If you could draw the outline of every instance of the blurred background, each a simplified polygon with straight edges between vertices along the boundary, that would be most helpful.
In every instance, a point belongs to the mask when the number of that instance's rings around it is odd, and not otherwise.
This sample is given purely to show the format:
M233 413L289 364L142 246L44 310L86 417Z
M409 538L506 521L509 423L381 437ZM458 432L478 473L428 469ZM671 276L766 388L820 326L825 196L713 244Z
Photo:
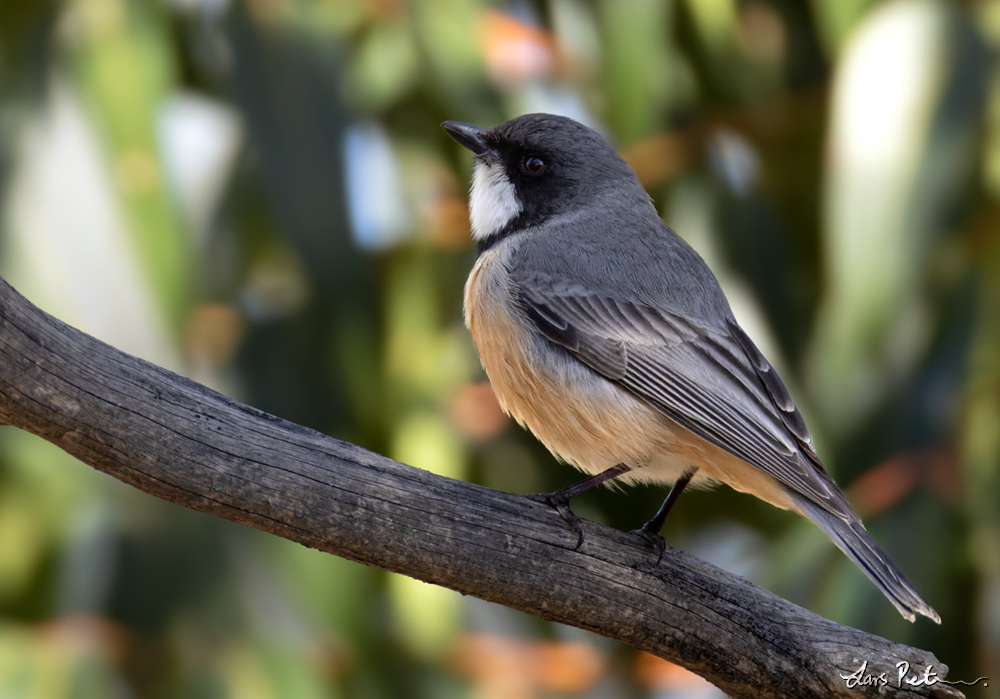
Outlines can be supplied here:
M729 489L685 494L664 528L668 543L715 563L831 619L934 652L956 679L993 678L967 695L1000 697L1000 180L1000 0L245 0L6 0L0 4L0 273L35 304L88 333L265 410L428 470L518 493L554 490L581 478L500 413L461 318L462 285L474 261L466 204L471 158L438 127L447 118L489 126L533 110L567 114L604 132L634 167L665 219L702 254L719 277L742 324L778 368L811 426L820 454L876 537L945 621L906 623L868 580L812 524ZM719 692L681 669L607 640L340 559L147 497L73 460L40 439L0 427L0 698L375 698L710 697ZM637 528L656 511L664 489L590 492L573 503L577 513L622 529Z

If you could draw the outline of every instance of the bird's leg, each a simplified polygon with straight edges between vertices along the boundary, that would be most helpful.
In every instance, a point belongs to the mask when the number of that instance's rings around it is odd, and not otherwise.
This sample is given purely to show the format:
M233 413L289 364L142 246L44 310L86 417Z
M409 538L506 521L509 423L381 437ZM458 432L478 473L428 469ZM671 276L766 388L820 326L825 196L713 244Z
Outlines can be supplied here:
M578 541L575 549L579 549L583 542L585 536L581 521L572 511L569 506L570 500L574 497L593 487L619 476L631 470L631 467L624 464L619 464L604 471L563 489L550 493L527 495L532 499L547 504L555 509L561 516L578 534Z
M697 466L685 471L682 475L674 484L660 508L654 517L639 529L630 532L640 536L656 547L659 553L657 563L661 561L666 544L660 533L667 517L674 504L696 473Z

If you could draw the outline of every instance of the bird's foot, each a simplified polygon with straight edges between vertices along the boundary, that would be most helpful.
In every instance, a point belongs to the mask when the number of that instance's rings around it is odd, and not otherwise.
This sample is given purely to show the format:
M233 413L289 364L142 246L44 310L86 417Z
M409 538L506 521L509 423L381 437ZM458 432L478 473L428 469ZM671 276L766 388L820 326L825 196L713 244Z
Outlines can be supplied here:
M694 467L684 473L675 483L656 515L639 529L629 532L641 537L658 552L657 565L661 562L666 546L665 540L660 534L667 517L673 506L698 469Z
M583 544L585 535L581 520L572 511L569 506L570 500L577 495L595 486L628 472L631 468L624 464L619 464L586 479L561 490L551 493L527 495L530 499L546 504L555 509L578 535L578 540L574 550L578 550Z
M577 533L578 539L574 550L578 550L583 544L585 537L585 533L583 528L581 519L573 513L569 506L570 498L565 495L565 491L557 491L552 493L532 494L526 496L528 498L548 505L557 511L566 523Z
M642 527L638 529L630 531L630 533L643 539L647 544L658 552L657 565L661 562L666 546L666 541L655 527L654 522L651 521Z

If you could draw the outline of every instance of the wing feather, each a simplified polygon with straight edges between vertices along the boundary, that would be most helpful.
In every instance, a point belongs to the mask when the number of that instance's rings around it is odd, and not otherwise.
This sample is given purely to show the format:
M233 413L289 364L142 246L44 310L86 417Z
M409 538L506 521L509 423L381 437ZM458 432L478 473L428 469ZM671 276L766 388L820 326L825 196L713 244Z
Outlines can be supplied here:
M599 375L606 377L687 429L769 475L783 486L800 512L819 526L880 588L908 620L919 612L940 623L939 617L873 541L819 461L805 422L773 367L733 319L718 287L695 284L698 279L671 277L670 268L648 267L646 258L610 255L605 238L585 239L589 247L609 254L570 259L540 256L550 268L522 268L510 278L525 313L541 335L566 350ZM638 295L650 300L648 304L617 300L614 293L595 294L606 274L605 265L622 263L617 269L617 277L632 275ZM642 241L657 241L688 266L705 265L691 250L670 237L640 237ZM719 318L718 322L698 321L693 318ZM570 265L572 274L563 274L562 265Z
M837 515L844 516L831 498L829 479L816 457L806 425L776 372L733 319L723 328L704 328L691 320L636 303L624 302L578 289L541 290L518 288L520 303L540 334L564 348L593 370L629 390L692 432L774 477L777 481L820 504L829 503Z

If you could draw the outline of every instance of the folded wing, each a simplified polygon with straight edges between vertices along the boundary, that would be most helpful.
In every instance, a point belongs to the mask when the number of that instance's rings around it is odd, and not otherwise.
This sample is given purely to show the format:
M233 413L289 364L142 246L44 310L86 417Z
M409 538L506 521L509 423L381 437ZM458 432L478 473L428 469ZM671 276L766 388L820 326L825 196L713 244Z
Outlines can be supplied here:
M779 377L747 335L731 317L722 325L707 328L688 318L651 307L591 293L577 287L560 290L521 285L515 291L527 317L544 337L565 349L598 374L623 387L697 435L778 480L805 516L815 523L871 578L907 619L913 620L915 611L941 622L938 616L874 542L818 460L806 425Z
M728 323L727 332L697 326L694 322L644 306L587 293L565 294L541 294L536 290L520 288L519 297L523 308L537 329L551 341L563 347L596 372L626 388L702 438L750 463L789 487L819 501L830 500L830 479L814 466L815 452L803 419L774 371L735 322Z

